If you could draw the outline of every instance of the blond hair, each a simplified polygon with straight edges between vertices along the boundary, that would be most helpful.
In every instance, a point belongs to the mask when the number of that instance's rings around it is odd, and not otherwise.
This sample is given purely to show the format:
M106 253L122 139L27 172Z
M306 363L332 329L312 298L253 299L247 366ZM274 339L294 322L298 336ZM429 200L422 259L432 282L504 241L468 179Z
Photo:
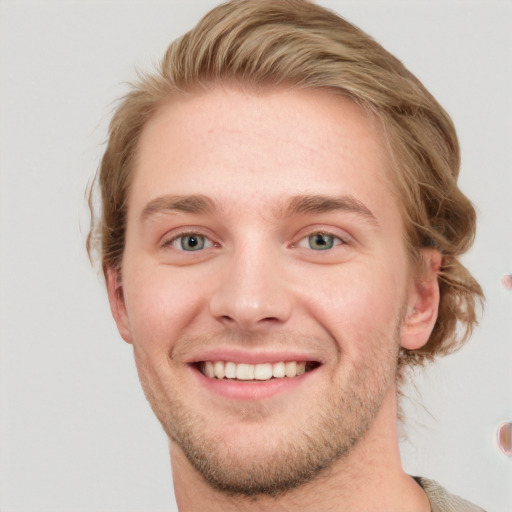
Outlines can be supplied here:
M120 267L124 249L126 222L126 202L140 135L146 123L160 106L174 96L223 81L234 81L248 85L286 85L327 90L349 97L379 119L388 142L393 161L393 179L404 219L408 251L416 269L421 267L421 248L434 248L442 253L442 264L439 276L441 295L438 319L427 345L415 351L402 350L398 366L419 364L455 350L467 339L476 323L476 307L483 297L481 288L458 258L470 247L474 239L476 218L473 206L457 186L460 161L458 140L450 117L419 81L403 64L362 31L334 13L306 0L234 0L214 8L190 31L170 45L156 73L142 78L122 100L110 124L108 144L96 178L101 198L101 215L94 216L87 243L89 254L95 246L100 252L103 270ZM94 189L89 197L92 212Z

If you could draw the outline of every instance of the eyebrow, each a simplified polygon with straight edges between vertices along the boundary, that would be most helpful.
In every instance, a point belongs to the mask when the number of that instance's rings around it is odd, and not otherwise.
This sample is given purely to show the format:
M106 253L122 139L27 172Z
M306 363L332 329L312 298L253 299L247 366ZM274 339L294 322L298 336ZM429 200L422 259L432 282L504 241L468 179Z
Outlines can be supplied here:
M285 210L285 216L289 217L302 214L317 214L340 210L358 215L367 220L373 225L378 226L378 222L375 216L367 206L361 201L350 195L330 196L332 195L301 195L293 198Z
M156 198L148 202L142 211L140 220L145 221L157 214L179 212L198 214L207 214L211 213L215 210L219 209L216 203L209 197L202 195L189 195L185 196L177 195L165 195Z
M303 214L320 214L340 210L358 215L378 227L378 221L369 208L359 200L350 195L333 196L327 195L300 195L292 198L284 209L277 209L278 216L290 217ZM148 202L142 211L141 218L143 222L158 214L178 212L197 214L210 214L221 209L217 203L206 195L163 195Z

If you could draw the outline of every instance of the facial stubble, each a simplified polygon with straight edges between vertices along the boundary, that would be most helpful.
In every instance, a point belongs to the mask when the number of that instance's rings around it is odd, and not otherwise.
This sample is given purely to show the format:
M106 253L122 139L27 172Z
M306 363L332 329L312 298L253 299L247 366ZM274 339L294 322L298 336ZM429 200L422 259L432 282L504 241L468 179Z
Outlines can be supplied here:
M347 377L338 383L334 369L330 377L329 391L321 403L301 404L302 421L290 417L288 423L294 423L292 431L271 429L266 437L259 434L264 431L267 411L258 404L240 410L240 420L257 429L260 444L256 447L252 439L246 445L247 437L237 444L237 437L213 434L208 419L192 410L183 399L173 396L162 399L164 388L156 389L151 384L159 380L149 366L136 357L140 380L147 398L170 440L180 448L192 466L212 488L229 496L252 497L262 495L277 497L321 477L337 462L347 457L355 446L367 433L379 411L387 391L395 378L398 353L398 335L401 324L401 317L391 341L384 333L371 343L371 350L361 361L343 369Z

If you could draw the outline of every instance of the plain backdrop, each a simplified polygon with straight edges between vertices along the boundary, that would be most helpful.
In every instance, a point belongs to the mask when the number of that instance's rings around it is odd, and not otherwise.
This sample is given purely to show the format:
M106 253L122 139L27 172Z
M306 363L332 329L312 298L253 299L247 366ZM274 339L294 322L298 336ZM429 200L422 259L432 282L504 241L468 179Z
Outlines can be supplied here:
M193 26L215 1L105 0L0 0L0 512L154 512L175 510L166 438L140 391L129 345L121 340L111 320L103 284L90 267L83 247L88 221L83 192L101 157L108 122L115 100L127 90L125 83L135 78L135 67L147 69L160 57L171 40ZM485 316L468 347L417 375L417 390L410 389L402 455L407 472L436 479L452 491L494 512L512 510L512 458L501 454L496 443L496 430L501 421L512 421L512 293L500 285L501 276L512 271L512 2L508 0L377 0L321 1L366 30L417 74L453 117L460 137L463 157L461 185L480 211L476 245L464 260L482 284L488 300Z

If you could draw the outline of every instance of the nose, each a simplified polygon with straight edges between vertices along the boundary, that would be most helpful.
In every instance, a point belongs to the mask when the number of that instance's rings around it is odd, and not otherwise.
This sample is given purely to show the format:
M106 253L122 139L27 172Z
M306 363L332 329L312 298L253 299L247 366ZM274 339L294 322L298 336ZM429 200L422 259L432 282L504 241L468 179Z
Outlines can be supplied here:
M246 331L265 328L285 323L290 317L292 310L292 295L282 271L277 251L273 253L259 248L247 248L234 254L226 260L223 271L219 274L219 284L212 294L210 302L210 313L218 321L228 327Z

